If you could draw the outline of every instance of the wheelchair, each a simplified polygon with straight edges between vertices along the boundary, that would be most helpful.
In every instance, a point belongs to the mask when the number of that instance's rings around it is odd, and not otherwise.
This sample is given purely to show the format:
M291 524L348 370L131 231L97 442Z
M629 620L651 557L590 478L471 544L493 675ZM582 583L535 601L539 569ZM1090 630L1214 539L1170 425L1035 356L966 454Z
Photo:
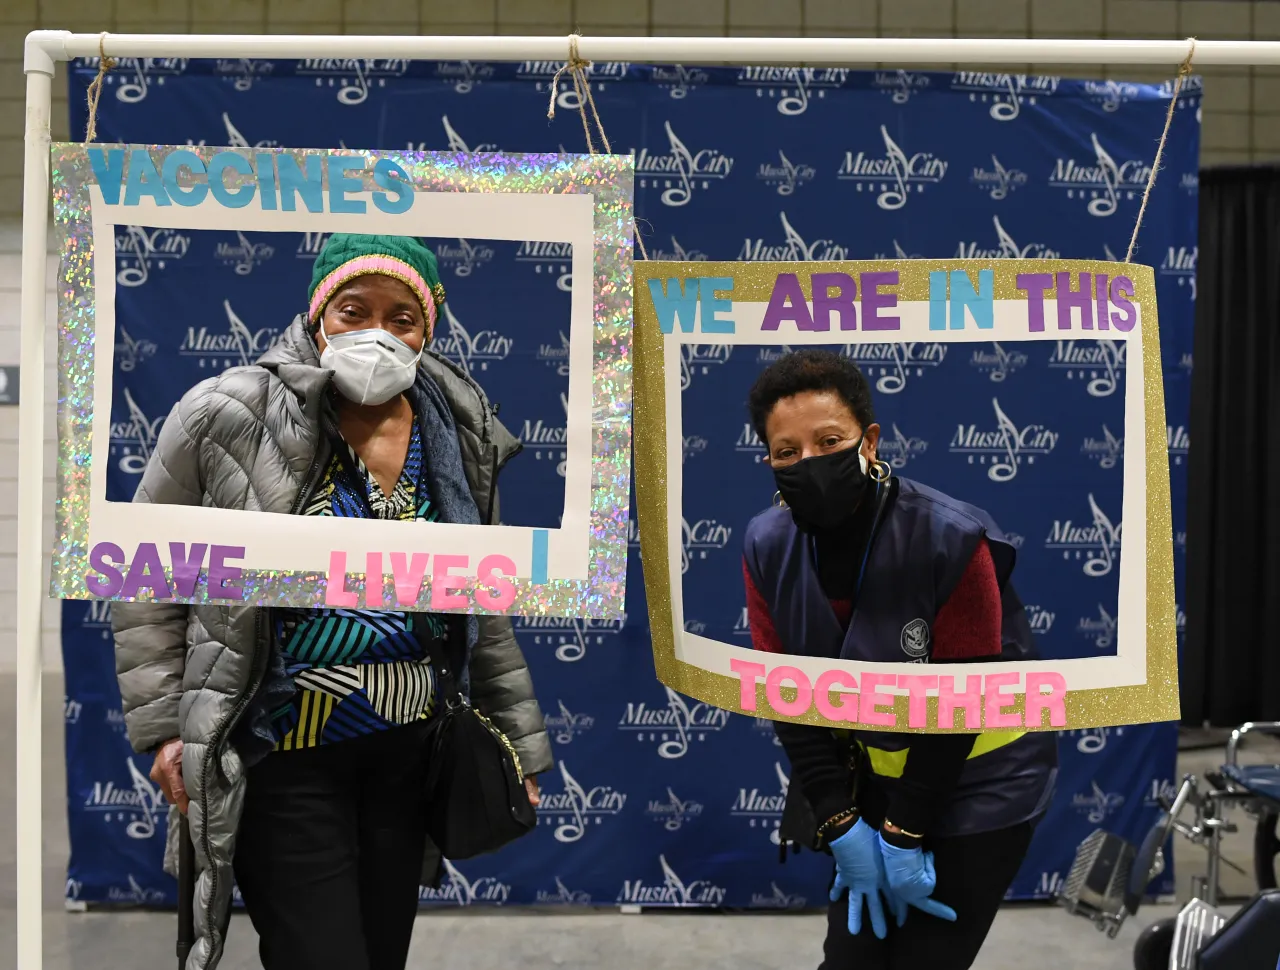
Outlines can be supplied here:
M1157 921L1141 932L1134 948L1134 970L1280 970L1280 892L1277 888L1277 857L1280 853L1280 765L1242 765L1237 762L1240 745L1251 731L1280 736L1280 722L1249 722L1233 730L1227 746L1226 763L1202 779L1187 774L1173 798L1161 797L1162 812L1139 846L1099 829L1083 842L1056 900L1071 913L1086 918L1113 939L1127 917L1137 913L1151 881L1165 871L1165 844L1175 834L1207 849L1206 873L1192 878L1192 899L1175 917ZM1253 860L1258 893L1229 919L1220 909L1221 842L1223 835L1239 830L1228 818L1230 808L1241 808L1256 821Z

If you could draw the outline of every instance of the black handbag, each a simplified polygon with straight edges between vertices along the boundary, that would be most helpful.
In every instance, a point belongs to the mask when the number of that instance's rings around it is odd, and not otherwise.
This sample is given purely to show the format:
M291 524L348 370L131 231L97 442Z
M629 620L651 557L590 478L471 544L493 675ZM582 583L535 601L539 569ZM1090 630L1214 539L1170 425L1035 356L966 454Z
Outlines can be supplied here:
M536 813L529 800L517 752L509 739L487 718L476 710L461 696L439 640L428 643L436 685L437 712L428 731L425 806L428 835L446 859L461 860L492 852L530 832L536 826Z

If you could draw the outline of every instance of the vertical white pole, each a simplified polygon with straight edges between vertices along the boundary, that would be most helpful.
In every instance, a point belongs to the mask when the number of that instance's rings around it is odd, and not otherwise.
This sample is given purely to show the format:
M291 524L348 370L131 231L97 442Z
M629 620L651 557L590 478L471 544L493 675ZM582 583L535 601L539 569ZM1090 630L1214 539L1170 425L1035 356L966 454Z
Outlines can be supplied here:
M26 62L26 105L21 294L20 402L18 464L16 702L16 826L17 966L27 970L40 970L42 963L42 758L41 735L42 668L41 609L46 597L43 569L43 450L44 444L46 271L49 192L51 85L55 65L48 55L28 43Z

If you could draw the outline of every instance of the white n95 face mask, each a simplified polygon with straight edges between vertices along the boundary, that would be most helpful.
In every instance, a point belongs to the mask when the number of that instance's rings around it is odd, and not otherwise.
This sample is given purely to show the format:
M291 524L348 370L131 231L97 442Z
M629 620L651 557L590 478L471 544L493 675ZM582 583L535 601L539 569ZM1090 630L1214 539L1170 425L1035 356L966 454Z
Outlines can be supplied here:
M422 351L416 352L396 337L380 328L371 328L340 333L331 336L324 332L322 317L320 330L327 342L320 358L321 367L334 370L334 383L342 395L354 403L365 405L380 405L413 386Z

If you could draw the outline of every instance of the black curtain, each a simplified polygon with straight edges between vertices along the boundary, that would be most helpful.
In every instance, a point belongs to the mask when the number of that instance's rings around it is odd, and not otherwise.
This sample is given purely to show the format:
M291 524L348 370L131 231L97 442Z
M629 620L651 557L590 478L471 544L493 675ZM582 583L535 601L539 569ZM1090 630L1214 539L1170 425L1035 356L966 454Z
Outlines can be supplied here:
M1186 609L1186 639L1180 673L1183 724L1229 726L1249 720L1280 720L1280 311L1280 167L1216 168L1201 172L1200 191L1198 286L1193 353L1189 457Z

